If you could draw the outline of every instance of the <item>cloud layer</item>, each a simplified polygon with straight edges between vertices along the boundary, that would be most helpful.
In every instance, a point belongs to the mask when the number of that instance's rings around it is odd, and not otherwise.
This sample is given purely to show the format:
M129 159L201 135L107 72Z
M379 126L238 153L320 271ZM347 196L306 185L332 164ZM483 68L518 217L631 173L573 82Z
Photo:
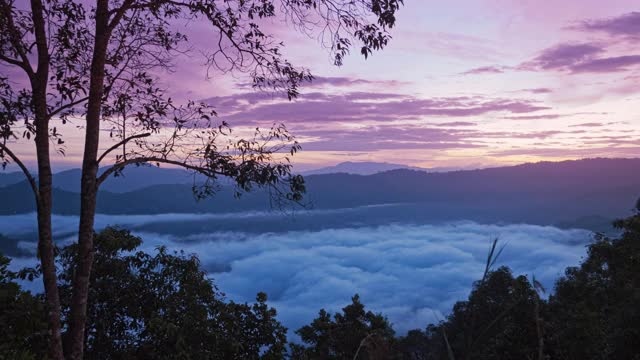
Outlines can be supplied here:
M533 274L549 287L568 265L577 265L591 236L586 230L563 230L553 227L526 225L484 225L471 222L458 222L441 225L398 225L257 234L235 232L199 233L195 226L192 234L167 235L134 230L153 222L169 223L197 219L208 221L205 215L179 215L167 214L158 216L98 216L97 227L118 223L133 229L144 241L143 249L150 251L161 245L199 255L204 267L229 298L238 301L253 301L257 292L264 291L269 295L270 303L278 309L279 317L288 328L295 330L312 319L321 307L334 312L349 303L351 295L359 293L366 305L374 311L385 313L400 333L415 328L422 328L434 320L434 312L440 317L444 316L455 302L466 298L473 282L480 277L491 241L497 236L506 247L498 264L510 266L516 274ZM33 231L32 215L0 217L4 234L16 237ZM64 234L74 230L77 223L77 218L55 216L55 230L60 240ZM14 267L32 265L35 259L16 259ZM243 214L248 218L265 214ZM33 289L38 289L38 283L28 286ZM67 235L66 242L74 238Z
M474 117L499 112L518 114L551 109L535 100L514 98L500 98L481 96L467 96L432 98L423 98L395 93L367 92L351 91L341 94L327 94L318 92L306 93L294 102L288 102L264 93L249 93L220 97L212 97L204 101L222 110L220 114L222 119L236 125L281 122L288 124L305 124L343 122L357 123L362 121L377 122L387 122L401 120L418 120L427 117Z
M472 283L481 276L487 251L493 238L497 237L507 245L499 263L512 267L517 274L534 274L549 287L567 266L577 264L584 253L584 245L590 238L590 233L582 230L561 230L557 228L525 225L483 225L467 222L446 225L388 226L248 236L244 234L196 234L178 239L152 234L141 234L149 248L163 244L197 253L220 287L230 298L241 301L251 301L259 290L269 294L271 304L279 310L281 319L290 329L295 329L311 320L320 308L336 311L348 303L352 294L359 293L366 305L375 311L386 314L399 332L423 327L433 320L434 311L441 316L449 311L453 303L466 297Z

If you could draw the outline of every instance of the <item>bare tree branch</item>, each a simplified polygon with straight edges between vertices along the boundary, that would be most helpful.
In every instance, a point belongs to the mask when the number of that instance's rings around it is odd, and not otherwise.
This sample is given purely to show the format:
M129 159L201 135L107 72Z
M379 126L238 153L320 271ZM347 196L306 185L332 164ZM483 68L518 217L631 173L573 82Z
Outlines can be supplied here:
M28 71L23 62L19 60L14 59L1 54L0 55L0 60L5 62L9 64L15 65L21 68L27 72L28 74Z
M10 41L13 47L20 58L21 62L20 67L27 73L30 78L33 77L34 73L33 69L28 59L27 52L24 48L21 40L21 36L17 28L16 28L12 14L12 5L5 0L0 0L0 8L6 17Z
M142 138L147 137L151 135L151 133L142 133L144 134L139 134L128 137L119 142L108 149L97 159L98 164L111 152L130 141L138 138Z
M88 100L88 96L86 96L71 102L65 104L60 106L57 108L49 112L48 117L49 119L65 110L73 108L73 107L82 103Z
M39 203L39 196L38 187L34 177L32 175L21 160L7 147L3 144L0 144L0 153L4 152L18 165L24 174L28 181L34 193L35 198Z
M189 170L192 170L209 177L219 175L224 175L224 173L215 171L207 168L188 164L180 161L157 157L140 157L133 159L129 159L116 164L105 171L97 180L97 184L98 186L104 182L110 175L120 170L129 165L149 163L161 163L179 166Z

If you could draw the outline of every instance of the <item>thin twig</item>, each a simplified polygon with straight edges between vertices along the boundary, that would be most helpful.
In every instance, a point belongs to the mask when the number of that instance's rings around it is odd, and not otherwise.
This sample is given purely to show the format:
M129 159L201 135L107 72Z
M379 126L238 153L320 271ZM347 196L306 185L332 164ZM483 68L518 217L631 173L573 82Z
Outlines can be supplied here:
M37 203L40 200L39 195L38 187L34 177L32 175L21 160L7 147L3 144L0 144L0 151L6 153L20 168L29 182L32 189L36 198Z
M114 145L108 149L100 156L98 160L97 159L98 164L111 152L130 141L137 138L142 138L147 137L151 135L151 133L142 133L144 134L140 134L129 136L131 137L126 138Z

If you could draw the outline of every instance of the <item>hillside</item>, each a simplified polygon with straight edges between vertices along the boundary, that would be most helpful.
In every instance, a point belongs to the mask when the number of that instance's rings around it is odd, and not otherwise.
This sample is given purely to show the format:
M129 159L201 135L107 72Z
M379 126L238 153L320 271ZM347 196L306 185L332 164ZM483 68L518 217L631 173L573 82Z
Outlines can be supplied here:
M562 224L605 222L601 219L628 215L640 193L640 159L589 159L580 161L547 162L478 170L437 173L399 169L367 176L344 174L313 175L306 177L308 190L307 199L313 209L340 209L385 204L397 205L373 210L371 216L389 221L416 222L465 219L480 221L521 222L540 224ZM268 195L260 191L245 195L239 200L233 198L231 190L225 187L213 198L195 202L191 192L191 184L157 184L150 181L152 185L121 193L102 191L99 196L97 212L107 214L222 213L269 209ZM0 198L4 200L0 213L5 215L32 212L35 208L26 184L20 183L0 188ZM55 192L54 212L58 214L76 214L78 210L78 194L58 188ZM154 169L157 172L177 170Z

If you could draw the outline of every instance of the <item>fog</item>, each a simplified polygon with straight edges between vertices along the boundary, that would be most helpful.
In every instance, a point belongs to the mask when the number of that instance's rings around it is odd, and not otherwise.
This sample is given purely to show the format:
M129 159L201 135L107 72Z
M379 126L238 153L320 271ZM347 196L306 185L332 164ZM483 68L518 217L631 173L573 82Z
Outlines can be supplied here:
M462 221L443 224L394 224L308 231L283 231L260 234L240 231L231 231L184 234L184 229L179 235L145 231L144 223L161 222L177 226L187 220L209 222L235 216L231 214L213 215L166 215L153 216L97 216L97 228L117 224L130 228L144 240L143 249L149 251L160 245L198 255L204 267L227 298L239 301L253 301L257 292L263 291L268 294L270 304L278 309L280 320L291 330L311 321L321 307L333 312L350 303L351 296L358 293L368 309L386 314L399 334L413 328L423 328L436 317L444 317L455 302L466 298L473 282L481 277L490 244L496 236L506 246L497 264L511 267L515 274L534 275L549 288L555 280L569 266L578 264L592 235L586 230L566 230L553 227L518 224L493 225ZM21 240L20 247L33 249L35 244L31 240L36 220L30 215L0 217L0 232L10 237ZM73 241L78 218L66 216L54 216L54 231L59 242ZM12 266L17 267L33 263L34 259L15 260ZM252 216L272 216L265 214L241 214L246 220L249 229Z

